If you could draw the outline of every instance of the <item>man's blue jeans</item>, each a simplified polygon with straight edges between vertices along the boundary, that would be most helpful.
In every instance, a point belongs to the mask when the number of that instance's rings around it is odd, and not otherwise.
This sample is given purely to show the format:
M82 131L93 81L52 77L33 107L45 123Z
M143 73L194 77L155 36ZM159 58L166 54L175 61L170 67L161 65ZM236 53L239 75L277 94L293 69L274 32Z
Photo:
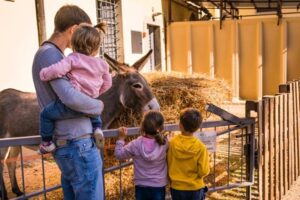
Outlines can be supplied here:
M172 200L205 200L206 192L209 190L207 189L209 188L205 187L198 190L192 191L181 190L178 190L171 188L171 192Z
M164 200L165 198L165 187L159 187L141 186L135 186L135 196L136 200Z
M68 141L67 145L57 148L53 155L57 164L62 172L61 177L61 181L65 200L104 200L103 182L103 178L102 169L103 163L98 150L92 138L86 138L84 139L72 140Z
M79 117L86 116L86 114L79 112L73 110L64 105L60 100L56 100L56 101L49 103L42 111L40 115L40 132L43 141L51 141L54 129L54 122L57 120L69 119ZM92 125L94 129L103 127L102 126L102 121L99 115L96 117L90 117Z

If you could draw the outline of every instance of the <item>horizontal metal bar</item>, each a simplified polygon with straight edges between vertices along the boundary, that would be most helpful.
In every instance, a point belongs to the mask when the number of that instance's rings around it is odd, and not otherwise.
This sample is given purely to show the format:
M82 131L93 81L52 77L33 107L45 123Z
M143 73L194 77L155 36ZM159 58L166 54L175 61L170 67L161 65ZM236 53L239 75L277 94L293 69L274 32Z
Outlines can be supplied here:
M41 141L41 140L40 136L28 136L26 137L5 138L0 138L0 148L2 148L12 146L19 146L38 145ZM226 121L205 121L207 122L203 122L200 128L209 128L226 126L230 125L234 125L233 123ZM105 138L110 138L117 137L118 133L118 129L110 129L108 130L104 130L103 133L104 131ZM165 130L168 131L179 131L179 127L178 124L166 124L165 126ZM132 127L128 128L128 136L133 136L139 134L139 127ZM250 124L255 122L254 118L242 118L244 124Z
M223 186L215 187L213 188L209 188L208 192L213 192L227 189L231 189L239 187L245 187L253 185L253 183L251 182L244 182L242 183L235 183Z
M46 192L50 192L58 189L61 188L61 185L57 185L52 187L45 189L47 190L39 190L25 195L14 198L12 199L15 200L26 200L26 199L34 197L40 195L44 193L44 191Z
M110 167L104 170L104 172L105 174L113 171L121 169L128 166L132 165L134 163L131 161L123 163L121 165Z

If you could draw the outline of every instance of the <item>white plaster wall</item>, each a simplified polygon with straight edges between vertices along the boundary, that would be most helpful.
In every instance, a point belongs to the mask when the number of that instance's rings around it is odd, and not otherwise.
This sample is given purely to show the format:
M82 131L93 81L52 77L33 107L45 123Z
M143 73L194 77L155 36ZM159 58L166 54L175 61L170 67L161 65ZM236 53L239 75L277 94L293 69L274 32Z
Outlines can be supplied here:
M14 2L2 1L0 3L0 25L1 23L0 37L0 90L8 88L14 88L25 91L34 91L31 73L31 67L34 54L38 47L38 37L35 10L35 0L17 0Z
M155 21L152 20L152 15L153 11L162 13L162 7L161 0L122 0L122 17L123 31L124 61L127 63L132 64L143 55L147 53L149 49L149 36L147 26L147 24L153 25L160 26L161 31L160 35L161 39L161 49L162 69L165 70L165 52L163 22L163 15L158 15L160 16L155 17ZM142 41L143 43L143 54L133 54L131 44L131 30L135 31L146 32L146 37L144 37ZM145 67L144 66L143 72L147 72L150 71L150 63L149 61Z
M15 2L11 2L0 0L0 22L1 26L0 37L0 58L1 62L0 67L0 90L8 88L13 88L25 91L35 91L32 79L31 70L33 57L38 47L38 37L36 15L35 4L35 0L16 0ZM45 0L45 7L46 29L47 38L51 35L54 29L54 18L55 14L60 7L67 4L72 4L77 5L87 12L94 24L97 20L96 15L96 0Z

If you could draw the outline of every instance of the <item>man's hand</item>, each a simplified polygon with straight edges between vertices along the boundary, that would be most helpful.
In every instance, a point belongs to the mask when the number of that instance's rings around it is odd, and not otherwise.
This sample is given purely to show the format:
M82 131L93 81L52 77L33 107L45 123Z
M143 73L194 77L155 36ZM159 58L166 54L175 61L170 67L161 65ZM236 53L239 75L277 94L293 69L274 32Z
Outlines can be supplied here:
M126 127L120 127L118 130L118 139L121 140L125 140L126 137L128 133L128 131Z

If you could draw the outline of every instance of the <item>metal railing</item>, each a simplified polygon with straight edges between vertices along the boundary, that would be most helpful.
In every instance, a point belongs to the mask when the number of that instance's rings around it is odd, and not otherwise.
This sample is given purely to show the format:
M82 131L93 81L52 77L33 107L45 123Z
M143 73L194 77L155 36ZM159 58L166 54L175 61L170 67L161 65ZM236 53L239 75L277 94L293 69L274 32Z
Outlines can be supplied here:
M228 121L209 121L203 122L200 128L201 131L210 130L217 131L217 150L211 154L211 172L207 179L208 179L209 192L224 190L240 187L247 187L246 195L247 199L251 199L251 186L254 182L255 137L254 139L255 131L255 118L242 118L243 124L237 125ZM40 142L40 136L32 136L30 137L24 137L0 139L0 148L11 147L19 147L21 152L20 157L20 162L22 181L22 188L25 195L15 198L18 199L27 199L35 196L44 195L45 199L48 192L59 189L62 186L58 185L46 187L45 178L44 156L41 156L42 164L43 185L43 189L36 192L26 193L25 189L24 166L24 158L21 146L25 146L38 145ZM109 173L114 171L119 170L131 165L131 161L127 162L118 164L120 165L110 167L105 169L105 173ZM118 133L116 128L109 130L105 130L104 133L106 138L116 138ZM179 131L179 128L177 124L168 124L164 126L166 131ZM132 128L128 128L128 136L135 136L139 134L139 128L136 127ZM120 199L122 199L124 194L122 192L122 173L120 173ZM221 173L219 168L222 168Z

